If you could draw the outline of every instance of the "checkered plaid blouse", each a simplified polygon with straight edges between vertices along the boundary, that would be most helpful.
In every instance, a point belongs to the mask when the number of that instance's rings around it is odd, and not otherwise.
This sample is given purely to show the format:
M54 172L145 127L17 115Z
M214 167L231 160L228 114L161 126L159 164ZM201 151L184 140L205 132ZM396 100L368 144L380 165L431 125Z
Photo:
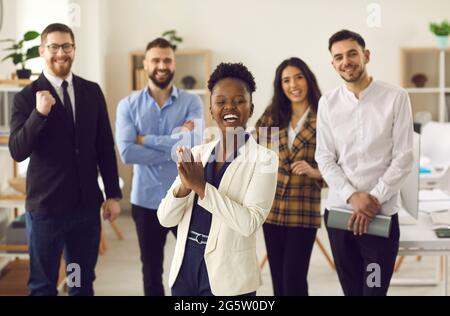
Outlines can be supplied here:
M257 122L256 127L259 143L260 143L275 151L276 142L270 141L278 138L279 167L276 193L272 208L266 221L266 223L290 227L319 228L321 224L320 206L321 200L321 190L324 184L322 180L311 179L305 175L295 175L290 172L290 165L294 162L303 160L309 163L312 167L317 169L317 164L315 160L316 136L316 113L310 110L303 127L297 135L291 150L289 150L288 143L288 128L280 129L278 135L273 134L263 135L258 132L259 127L269 127L273 124L270 112L266 111ZM267 137L265 140L261 137Z

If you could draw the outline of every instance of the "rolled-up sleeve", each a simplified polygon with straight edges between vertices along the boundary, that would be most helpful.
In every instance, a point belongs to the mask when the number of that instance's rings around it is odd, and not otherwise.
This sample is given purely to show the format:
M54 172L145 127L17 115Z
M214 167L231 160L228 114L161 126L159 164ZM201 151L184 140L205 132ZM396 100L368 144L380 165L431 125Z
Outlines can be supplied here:
M146 148L160 150L170 154L174 149L177 144L184 144L182 145L193 147L201 144L204 126L203 113L203 106L200 97L196 95L192 95L189 103L185 121L194 121L194 129L189 132L181 131L181 125L173 130L171 135L154 135L150 134L144 135L144 144Z
M136 138L138 134L130 112L130 104L128 99L124 99L118 104L116 119L116 141L121 159L126 164L134 164L151 165L160 163L171 160L171 153L166 151L162 151L152 148L147 147L142 145L136 144Z

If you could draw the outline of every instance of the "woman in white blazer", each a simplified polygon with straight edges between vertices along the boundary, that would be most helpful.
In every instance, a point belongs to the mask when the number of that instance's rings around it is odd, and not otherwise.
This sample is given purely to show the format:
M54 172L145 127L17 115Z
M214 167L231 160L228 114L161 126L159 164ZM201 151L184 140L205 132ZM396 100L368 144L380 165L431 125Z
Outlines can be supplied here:
M257 144L253 137L245 132L247 122L253 112L252 94L255 90L254 78L244 65L223 63L218 66L209 79L208 86L211 93L210 111L220 130L215 141L192 148L192 154L189 149L182 147L178 148L178 176L159 206L157 214L161 224L166 227L178 226L177 240L169 277L169 285L174 296L200 296L217 295L221 296L254 295L261 284L260 271L256 253L256 231L261 227L269 213L275 195L278 166L278 156L272 151Z

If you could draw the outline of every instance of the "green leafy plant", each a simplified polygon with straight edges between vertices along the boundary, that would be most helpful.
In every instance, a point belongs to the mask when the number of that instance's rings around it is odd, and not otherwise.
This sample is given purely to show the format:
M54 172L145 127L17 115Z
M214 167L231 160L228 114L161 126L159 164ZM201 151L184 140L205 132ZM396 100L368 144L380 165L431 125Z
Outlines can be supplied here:
M169 30L162 33L162 37L169 41L176 49L177 45L183 42L183 38L179 37L176 33L176 30Z
M28 42L34 40L40 36L40 33L33 31L29 31L24 34L22 39L18 42L13 39L8 39L0 40L0 42L11 42L12 46L4 49L4 51L14 51L2 59L1 62L11 58L15 66L16 65L21 64L21 68L25 70L26 63L28 60L39 57L39 45L37 45L27 49L24 46L25 42Z
M430 23L430 28L431 32L438 36L446 36L450 35L450 25L448 21L446 20L441 23Z

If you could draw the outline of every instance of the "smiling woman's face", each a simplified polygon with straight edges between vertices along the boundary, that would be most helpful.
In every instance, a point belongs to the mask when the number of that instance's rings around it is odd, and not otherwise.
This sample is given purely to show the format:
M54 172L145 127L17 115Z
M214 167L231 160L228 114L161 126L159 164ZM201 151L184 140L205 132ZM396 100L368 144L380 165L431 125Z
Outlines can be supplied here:
M213 119L217 122L218 127L224 132L225 132L227 128L236 128L241 127L245 129L248 120L251 116L253 111L250 94L247 89L244 82L240 80L232 78L226 78L221 80L214 86L211 97L211 106L210 108Z

